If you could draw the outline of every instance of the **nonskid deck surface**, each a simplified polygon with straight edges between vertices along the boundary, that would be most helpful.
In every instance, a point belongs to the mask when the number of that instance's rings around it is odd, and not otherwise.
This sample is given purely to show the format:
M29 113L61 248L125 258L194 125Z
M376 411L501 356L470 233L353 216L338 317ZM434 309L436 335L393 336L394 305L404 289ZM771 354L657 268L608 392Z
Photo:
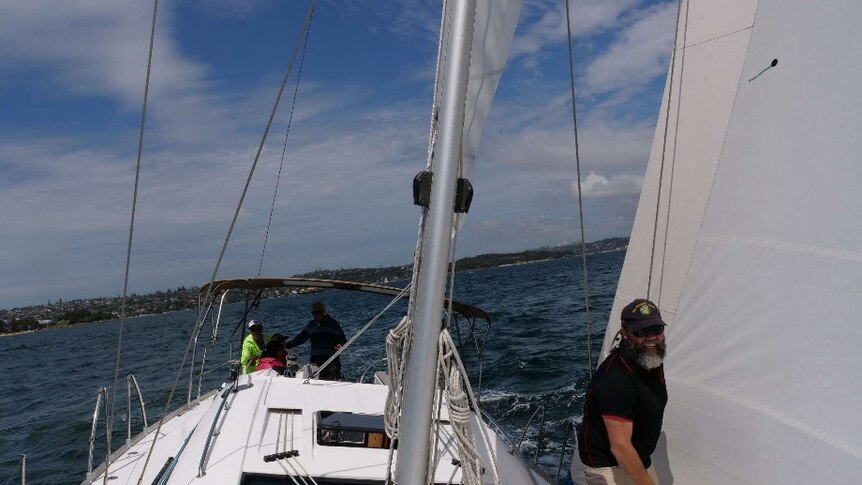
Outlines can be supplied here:
M155 430L154 426L134 440L131 445L115 452L109 471L109 483L114 485L137 484L143 472L141 483L150 484L162 473L171 472L167 483L238 484L250 477L308 476L336 480L355 480L359 483L383 483L388 469L389 451L387 444L378 442L383 436L376 433L362 445L348 433L343 435L346 446L320 445L318 437L319 420L330 412L367 416L382 416L388 389L382 385L312 380L284 377L270 370L240 376L234 393L228 386L204 398L165 421L145 471L144 463L151 447ZM461 471L452 461L459 457L445 406L442 410L435 481L439 483L461 483ZM505 442L489 428L490 441L495 449L502 483L529 484L535 479L519 456L511 454ZM481 439L481 430L474 415L472 426L484 463L491 461ZM94 472L93 484L103 481L103 467ZM489 469L483 481L493 483Z

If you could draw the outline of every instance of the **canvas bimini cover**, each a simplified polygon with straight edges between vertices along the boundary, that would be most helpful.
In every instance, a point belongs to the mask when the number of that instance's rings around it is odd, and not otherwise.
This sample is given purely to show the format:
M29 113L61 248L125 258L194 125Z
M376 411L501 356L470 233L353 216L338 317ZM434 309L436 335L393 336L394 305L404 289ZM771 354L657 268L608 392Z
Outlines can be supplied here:
M223 293L230 290L260 290L282 288L310 288L333 289L348 291L354 291L392 296L397 296L404 291L400 288L370 283L338 280L294 277L252 277L248 278L222 279L213 281L210 296L210 301L214 301ZM452 310L469 320L479 319L490 323L491 319L487 312L477 307L453 300L452 305ZM210 287L210 283L201 286L199 290L199 307L209 303L204 301ZM448 307L449 302L446 298L443 303L444 307Z

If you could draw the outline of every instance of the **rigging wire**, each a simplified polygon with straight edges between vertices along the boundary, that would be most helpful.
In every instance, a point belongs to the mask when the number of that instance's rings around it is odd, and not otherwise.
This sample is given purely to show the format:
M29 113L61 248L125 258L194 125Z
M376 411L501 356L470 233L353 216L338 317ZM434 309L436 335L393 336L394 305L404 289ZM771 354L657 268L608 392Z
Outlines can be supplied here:
M670 121L670 106L674 91L675 64L678 47L677 45L679 33L679 23L682 7L682 0L678 0L677 5L676 25L674 37L674 47L672 51L668 88L667 106L665 112L665 124L663 132L663 140L656 200L656 204L650 260L647 285L646 298L649 298L651 289L656 247L656 243L664 172L665 159L667 148L667 138Z
M151 27L147 66L138 143L136 167L126 258L124 274L123 294L120 311L117 348L109 411L106 415L107 439L107 453L103 483L107 483L109 472L111 448L110 438L113 430L116 396L119 376L126 309L128 297L128 286L137 201L139 188L142 155L148 99L149 86L150 82L156 24L158 8L158 0L154 0Z
M679 119L681 107L681 103L678 102L676 109L676 120L673 141L673 147L671 156L672 162L670 170L670 180L668 188L668 207L666 215L663 245L662 252L662 263L659 280L657 303L661 303L664 274L664 261L666 261L668 238L670 223L671 205L674 182L677 143L680 123ZM680 58L680 77L678 89L681 97L684 78L683 80L685 60L685 48L687 36L687 29L689 9L689 3L686 1L685 16L683 20L683 26L682 43L683 47Z
M322 364L318 368L314 375L305 381L306 383L311 379L318 379L323 370L336 359L381 317L396 303L401 300L410 289L411 289L409 284L408 286L404 288L376 315L358 331L330 357Z
M302 53L300 59L296 81L286 129L279 167L276 180L267 226L266 232L261 252L257 276L261 276L263 262L269 235L278 193L279 186L283 168L287 145L292 124L304 63L306 55L311 26L309 22L308 31L305 36Z
M592 326L590 314L590 297L588 271L585 241L584 216L583 211L582 190L577 119L576 96L575 89L572 38L569 0L565 1L566 10L567 41L572 109L572 114L578 193L578 200L580 231L580 242L582 261L583 287L585 303L588 369L592 377L593 371L591 343L592 331Z
M242 192L210 280L206 294L203 299L204 303L212 298L212 289L237 220L269 132L276 114L279 104L298 53L301 43L308 29L317 0L311 0L305 20L285 74L282 81L272 109ZM137 484L142 485L144 473L149 463L158 440L160 430L166 416L180 379L193 342L194 336L204 322L205 315L201 315L195 324L195 328L192 332L165 405L165 410L158 422L157 428Z

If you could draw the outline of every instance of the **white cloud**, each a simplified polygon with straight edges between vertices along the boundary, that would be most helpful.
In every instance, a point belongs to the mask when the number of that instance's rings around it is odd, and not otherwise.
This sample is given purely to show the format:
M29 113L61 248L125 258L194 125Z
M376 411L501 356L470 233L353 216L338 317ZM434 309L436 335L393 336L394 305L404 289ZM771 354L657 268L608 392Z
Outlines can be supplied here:
M649 7L641 12L636 12L634 22L618 35L615 41L597 58L587 67L582 84L586 87L581 93L587 96L627 89L643 87L655 79L666 74L675 31L674 24L676 18L677 2L669 2Z
M524 2L522 17L538 16L538 18L527 26L526 32L517 33L512 49L512 57L532 56L540 53L550 45L566 44L567 38L565 3L557 1ZM589 36L617 25L623 13L637 4L639 0L588 0L570 3L570 15L572 35L576 39Z
M128 108L139 108L145 75L150 23L141 19L149 19L152 14L151 4L143 2L105 0L84 2L35 2L18 0L13 8L5 8L0 19L0 58L8 71L30 71L37 82L48 82L52 87L61 91L81 94L107 94L114 97ZM165 93L196 89L202 81L205 71L201 64L181 57L177 52L169 31L172 21L170 8L162 8L155 46L159 60L159 68L154 69L152 83L155 90Z
M634 175L624 174L612 176L610 178L591 172L583 179L581 184L582 194L584 198L604 198L622 196L639 196L643 181L643 177ZM576 181L572 185L573 194L577 194L578 185Z
M122 278L145 62L151 3L95 1L83 2L18 2L0 15L0 69L51 90L62 100L93 96L111 108L104 115L113 126L47 133L35 122L0 135L0 203L5 237L0 242L0 271L16 282L0 287L0 307L12 302L116 294ZM394 23L372 22L380 35L412 43L398 62L404 74L384 81L352 73L343 79L315 77L313 69L304 74L268 242L264 273L291 274L313 269L410 263L419 211L412 205L410 180L425 162L432 67L416 67L419 50L426 57L436 43L439 3L422 0L405 4L375 1L360 5L383 8ZM264 69L262 76L245 84L226 82L217 64L187 56L178 37L181 10L172 2L163 2L160 12L133 256L132 290L139 292L198 283L209 277L271 106L282 66ZM478 159L475 200L459 245L461 255L521 249L577 239L576 200L571 190L575 175L568 89L556 84L531 83L531 70L516 62L503 77L503 83L523 81L524 91L499 98L492 111ZM582 170L586 173L588 239L625 234L631 221L636 185L646 163L653 130L653 115L617 116L613 110L591 108L580 114ZM292 89L290 85L251 186L221 276L242 276L256 270L271 203ZM635 0L594 1L573 4L575 32L584 43L615 37L614 49L627 38L642 38L658 9L634 10ZM558 1L526 1L526 28L515 45L522 59L548 55L548 50L565 49L564 13ZM242 17L276 4L261 1L246 4L236 11L223 0L208 0L227 8L209 12ZM607 80L621 77L596 62L585 80L604 71ZM359 15L356 3L334 9L337 16ZM613 94L641 85L620 82Z

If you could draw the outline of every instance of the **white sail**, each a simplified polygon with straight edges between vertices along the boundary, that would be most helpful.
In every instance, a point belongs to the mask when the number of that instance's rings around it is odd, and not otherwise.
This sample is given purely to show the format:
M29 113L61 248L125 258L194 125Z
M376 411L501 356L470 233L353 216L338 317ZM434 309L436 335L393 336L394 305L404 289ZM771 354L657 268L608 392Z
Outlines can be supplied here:
M672 325L681 291L723 144L739 82L753 22L756 0L731 0L718 5L714 2L683 1L680 8L677 42L673 62L674 72L668 78L646 175L605 341L604 356L619 326L618 316L622 307L636 298L645 297L650 286L649 298L659 304L665 320ZM659 211L656 215L660 178L662 183Z
M472 47L462 149L464 162L463 177L471 178L476 152L498 83L508 58L509 51L520 12L521 0L478 0L476 8L475 28Z
M650 297L657 300L669 323L666 371L670 400L665 414L664 439L653 458L663 483L697 484L764 483L858 483L862 473L862 422L857 413L862 393L855 377L862 364L857 344L862 336L858 309L862 296L862 218L858 209L862 167L862 104L858 87L862 78L862 58L857 51L862 42L862 4L854 0L825 2L759 0L754 11L753 2L682 2L679 44L670 97L666 93L662 111L671 106ZM620 304L646 293L665 119L659 119L656 138L605 345L617 330Z
M463 162L461 176L468 179L472 176L476 153L487 117L502 73L509 56L509 52L520 13L522 0L477 0L469 67L469 79L465 103L465 113L462 134L462 150ZM443 24L443 38L447 40L442 53L444 57L448 53L449 31L450 23L448 19L451 14L447 14L447 19ZM451 9L454 2L450 1L446 6ZM441 75L438 79L438 84L442 84L443 79Z

